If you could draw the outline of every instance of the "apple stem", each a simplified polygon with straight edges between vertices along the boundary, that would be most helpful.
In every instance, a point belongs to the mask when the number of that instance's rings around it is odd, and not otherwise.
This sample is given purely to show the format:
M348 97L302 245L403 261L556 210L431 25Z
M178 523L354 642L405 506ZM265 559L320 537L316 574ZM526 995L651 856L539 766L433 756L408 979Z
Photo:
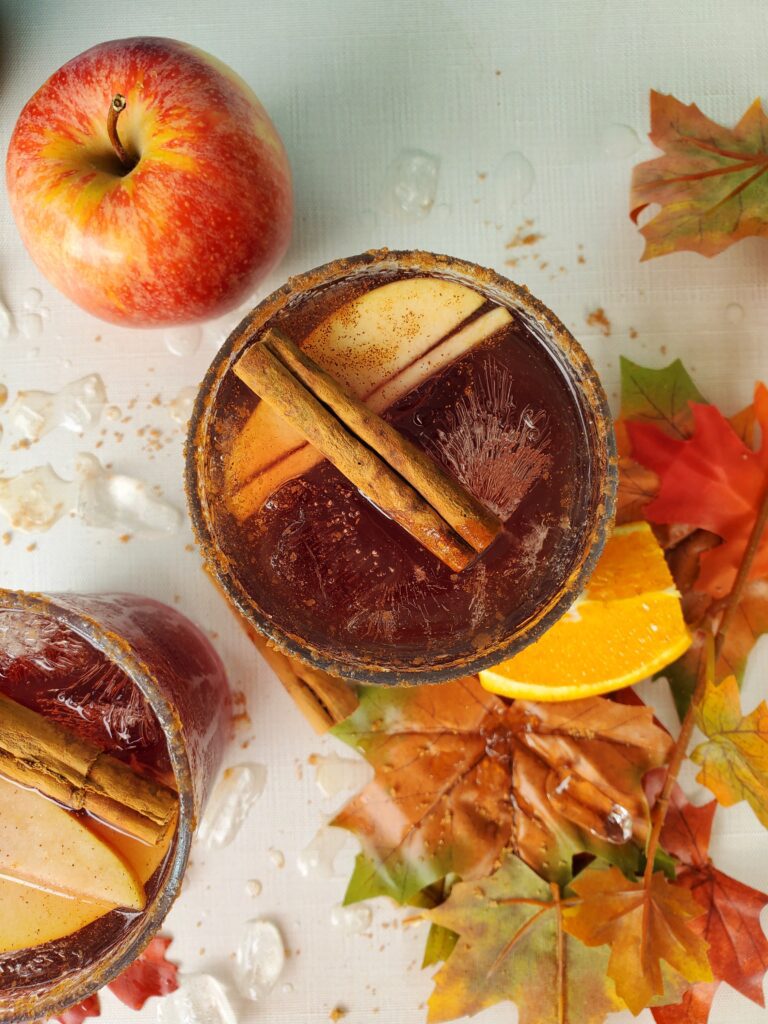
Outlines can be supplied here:
M135 166L135 160L131 159L124 147L119 137L117 130L117 123L120 115L127 105L124 95L119 93L114 95L110 105L108 117L107 127L109 138L115 152L123 166L129 171Z

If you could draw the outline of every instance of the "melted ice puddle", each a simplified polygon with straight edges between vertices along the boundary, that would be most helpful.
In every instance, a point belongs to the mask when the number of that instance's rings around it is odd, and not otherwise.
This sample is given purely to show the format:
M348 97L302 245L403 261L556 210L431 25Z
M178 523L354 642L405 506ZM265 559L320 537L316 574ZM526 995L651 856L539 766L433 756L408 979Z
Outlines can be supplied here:
M107 394L102 378L97 374L91 374L65 386L56 393L39 390L20 391L10 411L11 422L17 431L29 441L35 442L58 427L81 435L90 427L97 423L107 402Z
M75 514L87 525L116 530L129 530L139 535L156 536L174 532L180 525L181 515L175 507L152 494L147 483L131 477L108 472L93 454L83 453L77 458L76 478L71 481L64 480L48 465L33 468L11 478L0 478L0 513L4 514L14 528L27 532L45 532L66 514Z
M372 909L364 904L356 904L352 906L345 906L339 905L334 907L331 912L331 925L348 934L358 934L366 930L372 924Z

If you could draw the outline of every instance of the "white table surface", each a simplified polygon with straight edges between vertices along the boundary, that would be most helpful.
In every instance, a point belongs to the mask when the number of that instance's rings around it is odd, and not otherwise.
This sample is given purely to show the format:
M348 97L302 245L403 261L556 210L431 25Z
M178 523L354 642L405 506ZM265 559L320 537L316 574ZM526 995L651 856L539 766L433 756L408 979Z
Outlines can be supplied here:
M641 264L642 240L626 215L631 166L654 152L646 140L633 155L611 156L603 151L615 124L630 126L645 140L650 86L696 103L713 118L732 125L765 84L768 10L761 0L481 0L466 3L417 0L4 0L0 6L0 144L4 152L20 107L49 74L75 54L105 39L142 34L178 37L212 52L242 74L264 102L285 141L294 170L297 208L293 243L283 264L253 297L254 302L293 273L374 246L419 247L458 255L505 271L505 244L527 217L545 237L536 248L547 269L528 258L510 271L563 318L593 357L615 404L620 353L657 367L679 354L704 393L730 411L749 401L754 378L768 376L768 244L748 239L711 261L690 253ZM241 1023L320 1024L338 1003L349 1009L348 1024L416 1024L424 1020L430 973L418 970L426 929L390 927L402 914L383 902L374 905L374 927L364 935L344 935L330 926L330 911L343 897L345 878L305 879L296 871L296 858L331 809L320 797L307 756L339 746L331 738L317 739L245 639L230 610L201 570L188 525L171 538L120 543L116 535L66 519L39 536L16 532L9 547L0 547L0 586L31 589L133 590L176 604L212 632L235 688L246 690L252 727L240 732L228 761L256 760L269 766L267 787L234 845L216 855L196 850L182 897L167 922L184 972L210 971L228 984L232 952L245 920L264 915L280 924L292 953L281 984L263 1005L235 1004ZM12 393L29 386L51 390L92 371L104 376L110 401L125 410L133 397L140 399L121 443L111 427L97 455L116 469L161 485L167 497L182 507L182 435L164 405L182 386L196 384L237 315L206 326L198 353L182 359L168 352L161 331L131 331L99 323L49 287L24 252L0 188L0 295L17 319L17 332L0 343L0 379ZM420 222L398 217L381 202L387 168L403 147L435 153L441 161L436 207ZM722 867L754 885L768 887L768 835L744 805L718 812L713 852ZM0 477L49 461L67 477L76 452L93 449L99 433L82 439L60 430L25 451L15 451L6 409L1 414ZM493 199L494 171L509 152L522 152L534 167L535 183L526 198L499 206ZM722 985L711 1018L714 1022L765 1022L767 1013ZM39 337L25 338L24 295L38 287L50 312ZM154 1002L136 1016L107 995L103 1017L114 1024L155 1020ZM755 706L766 686L754 655L744 690L746 707ZM135 431L146 424L162 427L164 448L149 454ZM586 313L602 305L613 325L610 338L585 324ZM513 1020L516 1013L504 1004L480 1016L484 1024ZM725 308L735 302L745 309L742 322L731 324ZM247 879L260 879L264 892L255 900L244 891ZM286 855L282 870L272 863L270 847ZM663 703L664 683L644 691Z

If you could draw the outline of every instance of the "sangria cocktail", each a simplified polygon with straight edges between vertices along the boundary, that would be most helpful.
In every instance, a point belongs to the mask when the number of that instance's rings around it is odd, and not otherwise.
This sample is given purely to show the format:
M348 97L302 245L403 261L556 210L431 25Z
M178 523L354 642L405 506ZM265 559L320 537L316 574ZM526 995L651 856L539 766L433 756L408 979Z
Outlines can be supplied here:
M540 634L575 599L599 553L613 509L616 474L613 434L603 391L587 357L562 324L524 289L476 265L427 253L382 251L342 260L293 279L258 306L234 332L215 359L202 386L189 431L187 481L192 516L209 570L243 614L282 649L334 674L375 682L433 682L471 672L500 660ZM420 534L398 515L403 501L387 505L366 489L366 474L355 464L373 455L372 474L383 460L394 467L395 487L402 472L378 426L356 438L352 456L318 422L337 412L332 395L343 389L342 426L355 431L367 412L390 426L412 454L415 449L443 480L447 476L479 510L475 522L490 521L488 541L471 550L448 528L448 556L431 545L429 524ZM315 386L308 399L287 377L299 376L308 387L307 362ZM284 364L268 387L265 381L269 370L281 346ZM242 367L258 350L260 362L248 376ZM358 404L355 423L345 417L351 396Z

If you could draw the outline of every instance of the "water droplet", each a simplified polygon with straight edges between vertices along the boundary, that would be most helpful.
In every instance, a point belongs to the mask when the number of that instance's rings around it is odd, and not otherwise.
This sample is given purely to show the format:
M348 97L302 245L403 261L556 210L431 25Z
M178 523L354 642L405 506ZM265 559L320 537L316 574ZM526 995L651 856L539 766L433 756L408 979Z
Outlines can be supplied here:
M282 972L285 962L285 950L281 934L273 923L265 920L255 920L247 923L244 936L237 948L233 970L238 991L245 997L255 1002L259 1001L273 989Z
M198 325L189 325L182 327L169 329L164 332L164 342L167 349L171 354L182 358L190 356L197 352L200 346L202 338L202 328Z
M30 287L25 292L22 298L22 305L24 310L29 311L33 311L37 310L41 303L43 298L42 292L37 287Z
M222 986L215 978L209 975L183 975L180 979L180 988L157 1001L157 1016L158 1024L237 1024L234 1012Z
M634 154L640 146L640 140L635 130L625 124L613 123L602 130L600 137L600 148L602 153L610 157L625 158Z
M15 429L27 440L34 442L59 427L81 435L90 427L98 422L107 399L106 391L102 378L97 374L91 374L65 386L57 392L50 392L34 390L20 391L10 411L10 417Z
M349 934L357 934L366 930L372 923L372 910L366 904L355 904L351 906L335 906L331 912L331 922L333 926Z
M19 318L19 324L22 335L27 339L30 340L40 337L43 331L43 319L38 313L28 312L23 312Z
M289 982L285 982L281 987L281 992L284 994L291 994L294 990L294 986Z
M106 419L113 422L118 421L122 418L122 410L117 405L110 405L105 409L104 415Z
M267 769L263 764L249 763L230 767L224 770L213 791L199 830L199 840L209 848L218 849L225 847L234 840L254 804L262 794L267 781Z
M390 168L388 190L391 194L398 208L414 219L421 219L429 213L434 203L437 187L440 162L438 157L418 149L406 149L399 154Z
M48 465L28 469L13 478L0 478L0 510L8 519L12 526L25 532L43 532L48 530L62 517L76 509L78 497L78 482L64 480Z
M246 884L246 890L249 896L256 898L262 893L262 883L256 879L251 879Z
M733 324L738 324L744 319L744 308L739 304L734 302L727 305L725 309L725 317L728 323Z
M297 866L301 875L305 877L322 877L329 878L334 877L334 861L346 843L347 833L341 829L323 826L318 831L311 841L297 856Z
M282 850L274 848L270 848L268 852L271 862L276 868L281 869L285 867L285 856Z
M309 763L315 767L315 781L322 794L328 798L335 796L342 792L360 789L366 785L372 777L373 772L369 764L361 759L343 758L336 754L326 755L312 754L309 759Z
M191 416L193 407L198 391L198 387L186 387L181 389L174 399L171 400L168 406L171 417L175 422L183 426L187 424Z
M632 818L628 810L620 805L614 804L608 813L605 820L605 831L606 837L610 842L618 844L626 842L631 838L633 830L633 823Z
M178 531L181 521L181 514L176 507L153 493L146 482L129 476L107 472L93 454L82 453L78 458L76 467L79 479L78 514L87 525L114 530L126 530L146 536L160 536Z

